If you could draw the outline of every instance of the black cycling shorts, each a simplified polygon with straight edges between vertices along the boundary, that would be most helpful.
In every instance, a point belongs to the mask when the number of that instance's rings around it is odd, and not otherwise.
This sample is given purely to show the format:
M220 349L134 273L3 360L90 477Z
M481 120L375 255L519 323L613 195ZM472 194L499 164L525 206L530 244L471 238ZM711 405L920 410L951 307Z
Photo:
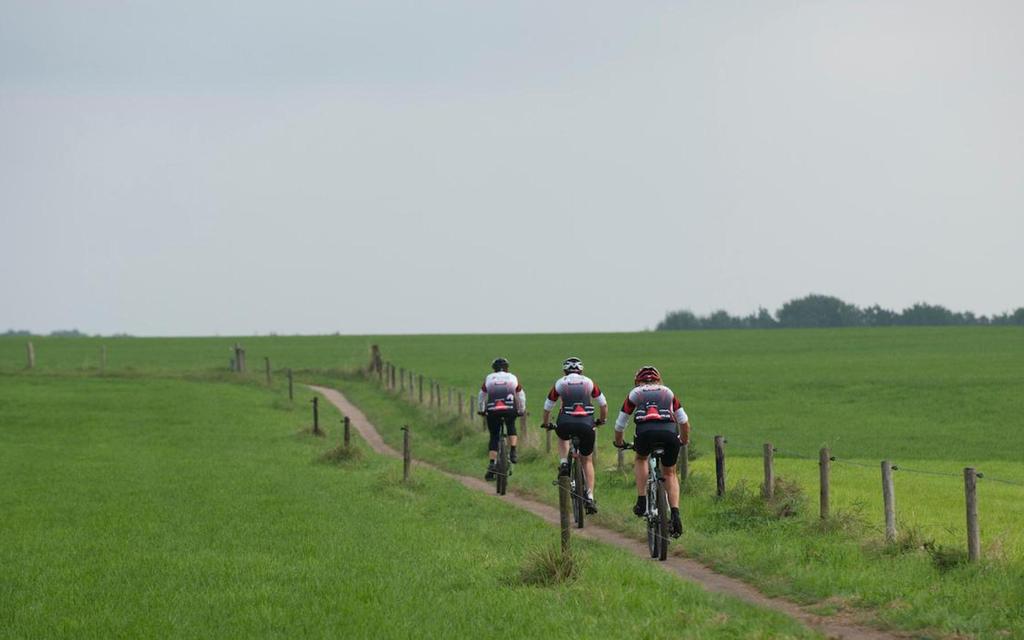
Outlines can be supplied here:
M563 415L558 417L555 433L562 440L571 440L575 435L579 440L578 450L580 454L584 456L588 456L592 454L594 450L596 435L593 419L589 417L583 418L577 418Z
M490 436L489 445L489 451L497 451L501 430L501 425L504 420L506 427L506 433L509 437L517 435L516 426L517 413L506 410L505 412L488 412L486 418Z
M636 434L634 442L634 448L639 457L648 457L654 449L659 447L664 449L664 454L661 458L662 466L669 467L675 466L678 459L681 444L674 424L667 428L647 428Z

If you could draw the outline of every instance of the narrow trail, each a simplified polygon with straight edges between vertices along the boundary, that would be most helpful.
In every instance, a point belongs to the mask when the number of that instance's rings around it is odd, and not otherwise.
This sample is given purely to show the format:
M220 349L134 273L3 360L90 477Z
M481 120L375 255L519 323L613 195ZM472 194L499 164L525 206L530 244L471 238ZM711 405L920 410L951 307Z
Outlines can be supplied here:
M836 616L820 616L809 612L790 601L765 595L743 581L717 573L695 560L670 555L665 562L655 562L659 567L697 584L709 591L734 597L758 606L780 612L833 639L852 640L895 640L914 636L911 634L897 634L873 629ZM356 405L335 389L310 385L311 390L319 393L350 419L351 424L376 453L401 458L401 453L384 442L377 430ZM415 460L416 465L432 469L458 481L468 488L481 491L532 513L549 523L560 525L559 511L552 506L510 493L500 497L494 492L493 485L481 479L456 474L425 461ZM573 529L573 534L619 547L645 559L650 559L646 543L612 530L589 524L583 529Z

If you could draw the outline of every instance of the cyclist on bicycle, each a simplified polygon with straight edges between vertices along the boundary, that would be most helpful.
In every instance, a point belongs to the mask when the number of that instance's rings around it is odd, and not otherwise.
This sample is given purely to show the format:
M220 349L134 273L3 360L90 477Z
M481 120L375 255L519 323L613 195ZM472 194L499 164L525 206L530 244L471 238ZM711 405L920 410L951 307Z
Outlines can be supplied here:
M516 417L525 413L526 397L517 377L508 371L509 363L507 359L499 357L492 362L493 373L487 375L478 394L479 413L486 416L490 436L489 447L489 462L485 476L486 481L495 479L495 469L498 445L501 433L501 425L505 424L510 446L509 459L512 464L517 462L517 444Z
M683 532L679 512L679 485L675 469L681 444L689 444L690 428L688 417L675 394L661 383L661 376L657 368L648 365L642 367L636 372L634 382L635 387L627 396L615 424L615 446L620 447L623 443L623 434L630 416L634 418L636 429L634 445L636 456L634 467L638 497L633 510L638 517L643 517L647 508L645 489L648 476L647 458L655 448L664 448L664 454L661 459L661 465L671 511L671 525L673 537L677 537Z
M558 414L556 432L559 438L560 475L569 475L568 455L569 443L574 436L579 439L579 450L588 488L585 502L587 513L598 513L594 493L595 476L592 458L595 444L595 427L605 423L608 411L606 398L596 383L582 374L583 364L579 358L571 357L563 362L564 376L555 382L544 403L543 424L549 424L551 411L560 397L563 406ZM594 402L600 407L600 417L594 421Z

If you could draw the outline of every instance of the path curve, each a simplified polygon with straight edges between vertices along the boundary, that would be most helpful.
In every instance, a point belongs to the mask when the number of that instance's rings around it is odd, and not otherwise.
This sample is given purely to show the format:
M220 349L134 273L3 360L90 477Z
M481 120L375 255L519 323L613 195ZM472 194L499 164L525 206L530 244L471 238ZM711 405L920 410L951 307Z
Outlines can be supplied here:
M758 606L780 612L833 639L850 640L895 640L914 636L911 634L897 634L865 627L843 619L816 615L787 600L767 596L741 580L717 573L695 560L671 555L666 561L655 563L660 567L701 586L711 592L728 595ZM401 453L384 442L378 431L361 410L336 389L310 385L310 389L319 393L346 416L350 417L350 423L374 451L380 454L401 458ZM559 513L555 507L511 493L499 497L494 491L493 485L481 479L456 474L421 460L413 460L416 465L432 469L458 481L468 488L482 491L532 513L551 524L560 525ZM585 529L573 529L573 535L600 541L629 551L639 557L650 559L646 543L609 529L590 524Z

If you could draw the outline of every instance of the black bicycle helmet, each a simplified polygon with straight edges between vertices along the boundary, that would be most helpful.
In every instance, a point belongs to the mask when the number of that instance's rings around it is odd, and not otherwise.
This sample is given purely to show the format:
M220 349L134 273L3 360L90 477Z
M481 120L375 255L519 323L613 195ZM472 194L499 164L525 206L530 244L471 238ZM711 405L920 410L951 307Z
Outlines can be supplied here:
M582 362L579 358L573 356L566 359L563 363L563 372L567 373L582 373L584 366Z
M494 359L491 364L493 371L497 372L500 371L508 371L509 367L509 363L507 359L503 357L499 357Z

